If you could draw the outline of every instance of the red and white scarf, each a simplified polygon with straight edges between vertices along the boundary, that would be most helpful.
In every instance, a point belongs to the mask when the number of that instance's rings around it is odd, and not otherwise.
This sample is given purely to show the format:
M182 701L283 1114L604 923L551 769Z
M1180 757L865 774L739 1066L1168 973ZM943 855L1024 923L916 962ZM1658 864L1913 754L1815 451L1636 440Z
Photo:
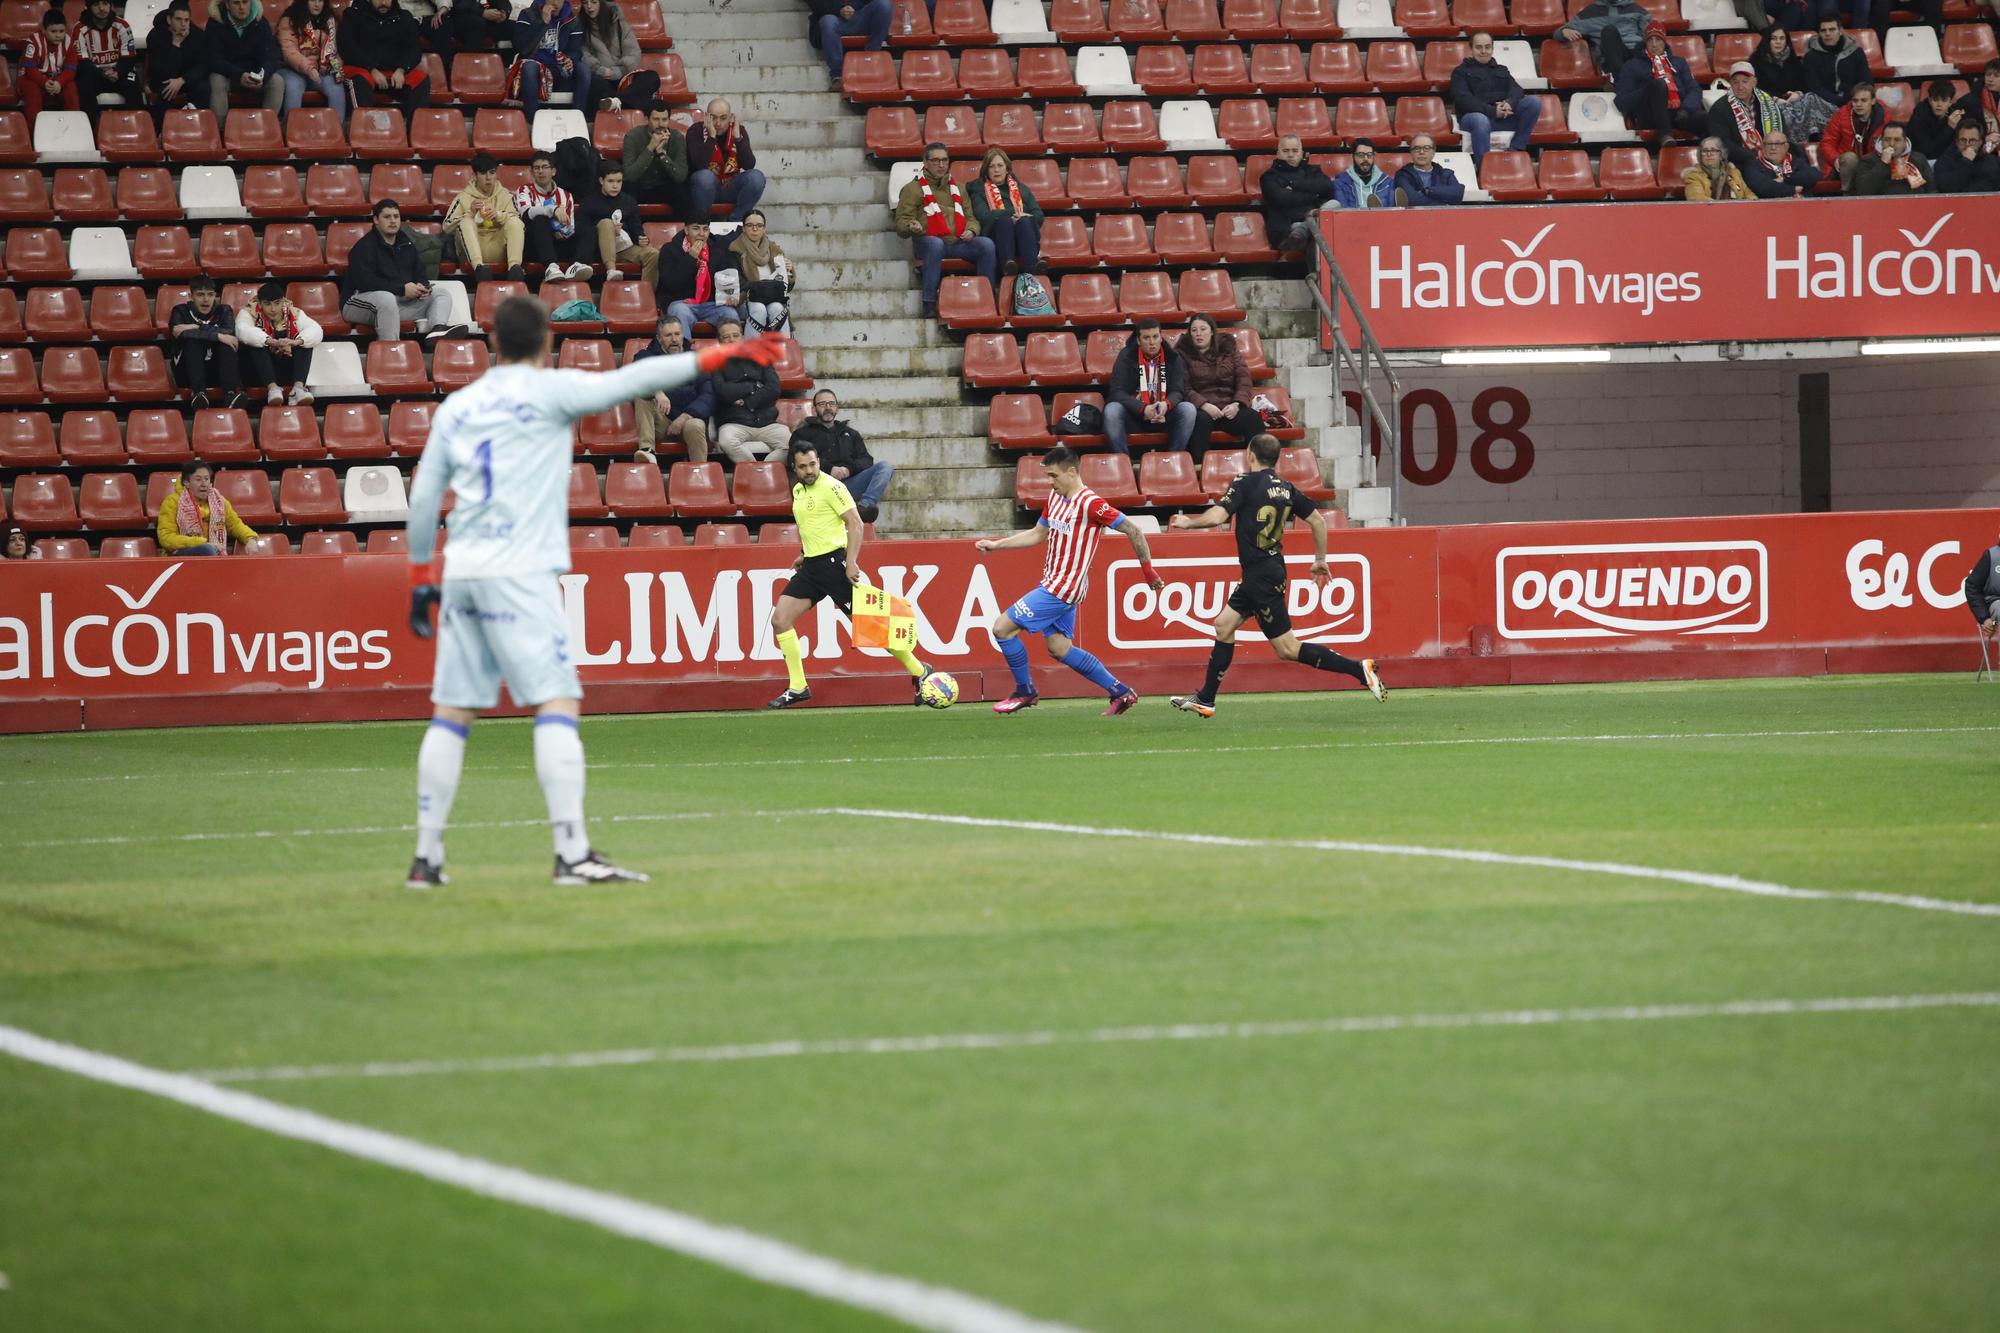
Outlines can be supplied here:
M708 247L705 242L698 249L691 251L696 257L696 271L694 284L693 303L698 304L709 303L712 298L712 280L710 257Z
M956 182L948 183L948 193L951 209L948 219L939 203L928 176L920 174L918 178L926 221L926 233L931 236L958 237L965 235L967 224L966 204L962 190Z
M738 132L733 123L723 138L711 140L710 169L720 182L725 182L741 172L736 144Z
M176 526L180 536L201 537L221 554L228 554L227 504L225 500L211 487L204 534L204 520L192 491L183 483L176 509Z
M1681 104L1681 93L1670 62L1670 51L1664 50L1659 53L1650 55L1653 76L1665 84L1667 104L1670 109L1678 109Z
M1782 120L1776 101L1760 90L1753 90L1751 105L1747 106L1732 94L1726 98L1739 132L1739 137L1746 148L1756 152L1766 135L1782 133Z
M282 323L275 324L269 319L262 302L252 303L252 323L270 339L298 340L299 334L296 307L287 302L285 306L285 316Z
M1166 399L1165 350L1164 343L1159 352L1150 357L1142 350L1138 354L1139 397L1143 405L1149 406Z
M1018 181L1010 173L1005 183L1008 197L1006 204L1014 214L1020 214L1024 211L1022 198ZM986 200L989 208L996 211L1002 209L1001 187L988 179L984 184Z

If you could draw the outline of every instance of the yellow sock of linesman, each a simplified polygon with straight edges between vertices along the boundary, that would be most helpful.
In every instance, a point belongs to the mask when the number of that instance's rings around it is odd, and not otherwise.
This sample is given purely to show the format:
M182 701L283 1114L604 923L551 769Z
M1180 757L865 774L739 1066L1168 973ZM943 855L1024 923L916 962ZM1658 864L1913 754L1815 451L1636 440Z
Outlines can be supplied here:
M802 691L808 687L798 637L795 630L786 630L775 637L785 661L788 675L788 688L794 691ZM890 653L913 679L924 675L924 666L909 650L891 649Z

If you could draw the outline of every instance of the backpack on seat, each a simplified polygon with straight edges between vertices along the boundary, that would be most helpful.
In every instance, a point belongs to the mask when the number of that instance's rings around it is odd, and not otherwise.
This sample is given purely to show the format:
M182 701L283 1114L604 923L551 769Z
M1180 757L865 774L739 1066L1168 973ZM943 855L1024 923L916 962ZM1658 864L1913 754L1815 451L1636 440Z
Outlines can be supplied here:
M1020 316L1048 316L1056 313L1053 299L1045 282L1035 274L1023 273L1016 277L1013 292L1013 314Z
M1052 426L1053 433L1059 435L1094 435L1103 433L1103 417L1101 409L1087 402L1076 402Z

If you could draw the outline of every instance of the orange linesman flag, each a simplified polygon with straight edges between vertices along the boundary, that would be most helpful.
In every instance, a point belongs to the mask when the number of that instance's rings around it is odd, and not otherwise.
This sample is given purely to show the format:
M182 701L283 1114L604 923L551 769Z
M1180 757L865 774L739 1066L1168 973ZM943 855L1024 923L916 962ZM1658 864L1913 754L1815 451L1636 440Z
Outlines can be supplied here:
M855 585L852 607L853 642L857 647L909 652L915 649L915 611L908 601L867 584Z

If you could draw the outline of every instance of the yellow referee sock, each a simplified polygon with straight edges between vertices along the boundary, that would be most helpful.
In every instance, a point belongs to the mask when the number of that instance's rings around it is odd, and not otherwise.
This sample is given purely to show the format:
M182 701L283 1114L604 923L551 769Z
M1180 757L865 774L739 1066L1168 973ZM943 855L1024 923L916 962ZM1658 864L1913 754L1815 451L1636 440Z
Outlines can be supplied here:
M913 678L918 678L925 674L924 666L913 654L906 650L890 649L892 655Z
M795 691L807 689L807 679L803 668L798 636L794 630L787 630L776 636L776 641L783 655L787 667L789 688Z

